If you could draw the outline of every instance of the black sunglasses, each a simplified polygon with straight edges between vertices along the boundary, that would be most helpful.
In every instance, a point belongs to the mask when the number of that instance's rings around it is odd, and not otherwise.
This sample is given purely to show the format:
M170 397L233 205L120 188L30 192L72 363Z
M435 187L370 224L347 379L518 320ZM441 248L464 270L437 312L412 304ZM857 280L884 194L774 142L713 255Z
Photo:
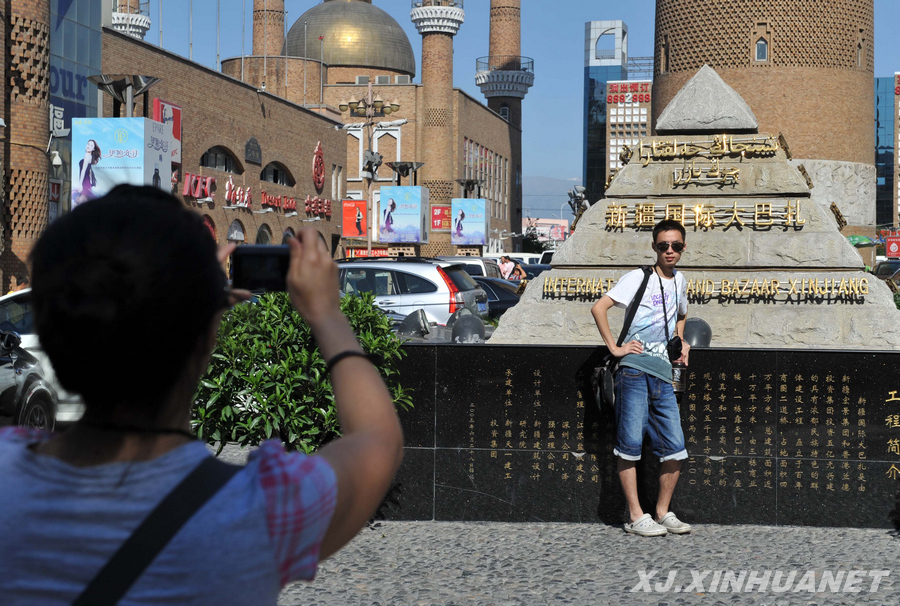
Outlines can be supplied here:
M664 252L668 251L670 244L673 251L677 253L681 253L684 249L684 242L659 242L654 244L654 249L660 252Z

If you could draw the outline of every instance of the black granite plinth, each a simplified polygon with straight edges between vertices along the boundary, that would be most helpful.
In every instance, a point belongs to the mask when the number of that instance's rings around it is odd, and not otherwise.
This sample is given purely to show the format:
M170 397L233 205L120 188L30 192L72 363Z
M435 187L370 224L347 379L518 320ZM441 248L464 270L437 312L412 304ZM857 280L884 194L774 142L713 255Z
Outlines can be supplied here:
M893 371L900 359L895 353L730 349L693 349L681 406L683 427L690 458L685 462L672 507L687 522L729 524L792 524L830 526L887 527L900 481L900 382ZM523 521L621 522L625 507L613 455L615 421L598 411L589 393L588 374L605 352L599 348L575 347L411 345L401 367L401 384L414 389L415 408L402 414L408 450L397 481L403 489L385 515L392 519ZM639 494L646 511L654 510L659 464L646 449L638 468Z

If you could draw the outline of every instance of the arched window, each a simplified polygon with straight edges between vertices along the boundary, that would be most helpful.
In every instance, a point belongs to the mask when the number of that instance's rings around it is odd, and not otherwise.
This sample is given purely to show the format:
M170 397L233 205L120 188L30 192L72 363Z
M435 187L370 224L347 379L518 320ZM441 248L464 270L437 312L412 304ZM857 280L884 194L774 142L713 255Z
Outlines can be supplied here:
M200 162L200 166L236 174L240 174L243 172L239 163L231 152L222 146L214 146L205 152L201 157Z
M256 237L255 244L260 245L270 245L272 242L272 233L270 228L266 224L262 224L259 229Z
M209 215L203 215L203 221L206 226L209 230L212 237L214 241L217 241L217 234L214 222Z
M295 237L295 231L291 228L286 228L284 231L281 244L287 244L289 240Z
M245 232L242 223L238 220L234 220L230 225L228 229L227 237L226 239L231 242L241 243L245 241Z
M755 57L756 61L760 62L764 62L768 61L768 43L765 38L759 38L756 43L755 50Z
M509 121L509 106L505 103L500 106L500 108L499 113L502 119Z
M295 185L295 181L286 168L281 163L273 162L267 165L260 173L260 180L271 183L292 187Z

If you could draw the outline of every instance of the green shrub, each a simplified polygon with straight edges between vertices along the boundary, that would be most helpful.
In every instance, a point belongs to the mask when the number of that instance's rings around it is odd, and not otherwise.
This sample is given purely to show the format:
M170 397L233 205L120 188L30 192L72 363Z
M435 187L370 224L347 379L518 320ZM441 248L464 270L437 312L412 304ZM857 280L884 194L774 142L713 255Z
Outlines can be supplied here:
M310 327L294 310L286 293L271 293L259 297L257 302L240 304L225 314L207 372L200 382L194 401L192 427L198 437L210 443L219 443L219 452L227 442L252 447L272 437L281 439L288 448L311 453L325 442L340 434L330 379L325 370L325 363L313 338ZM405 353L401 348L401 342L390 328L390 322L374 305L374 295L365 292L362 297L344 296L341 307L365 351L383 357L384 363L378 366L396 405L405 409L413 406L408 392L398 384L397 362Z
M900 310L900 293L894 293L893 295L893 299L896 307Z

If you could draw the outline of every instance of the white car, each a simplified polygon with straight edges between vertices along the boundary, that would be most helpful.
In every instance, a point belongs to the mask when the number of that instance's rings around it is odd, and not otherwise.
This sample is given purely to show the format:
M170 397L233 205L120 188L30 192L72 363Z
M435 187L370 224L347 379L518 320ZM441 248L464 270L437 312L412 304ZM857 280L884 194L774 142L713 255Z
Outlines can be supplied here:
M58 427L73 423L81 418L84 412L84 403L80 397L64 390L57 380L51 364L49 360L43 351L34 329L34 318L31 303L31 289L25 289L0 297L0 331L15 331L21 338L20 346L36 358L43 370L44 379L53 387L58 397L56 416L56 423Z

